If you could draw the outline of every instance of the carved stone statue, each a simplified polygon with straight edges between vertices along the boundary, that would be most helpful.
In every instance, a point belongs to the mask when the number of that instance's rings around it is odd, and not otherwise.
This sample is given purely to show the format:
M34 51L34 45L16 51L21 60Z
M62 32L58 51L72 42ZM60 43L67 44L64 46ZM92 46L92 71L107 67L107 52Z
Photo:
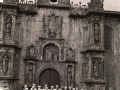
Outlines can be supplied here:
M99 23L95 23L94 26L94 40L95 44L99 44L100 40L99 38L100 34L99 36L100 33L100 30Z
M29 65L28 72L29 70L28 74L29 78L28 76L28 80L31 84L33 81L33 79L34 75L33 77L34 73L35 67L33 63L30 63Z
M7 75L9 70L9 67L10 59L9 55L5 53L2 58L2 66L1 64L2 68L2 73L3 75Z
M70 46L66 51L66 59L67 61L71 61L74 60L74 51Z
M52 58L52 52L50 48L48 46L45 51L46 53L46 59L51 60Z
M35 46L31 45L27 47L26 52L27 55L34 56L35 54Z
M7 15L5 19L5 37L6 39L10 39L11 38L11 34L12 24L12 19L11 15Z
M97 60L95 60L93 67L93 74L95 79L98 79L99 75L99 61Z

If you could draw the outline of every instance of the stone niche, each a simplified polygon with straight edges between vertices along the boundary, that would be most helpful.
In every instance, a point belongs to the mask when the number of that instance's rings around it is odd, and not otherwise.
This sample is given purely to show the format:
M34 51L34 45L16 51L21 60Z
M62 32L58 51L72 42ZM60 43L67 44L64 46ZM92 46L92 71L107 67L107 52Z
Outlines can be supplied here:
M104 75L104 57L105 51L97 51L93 50L89 50L85 52L84 53L84 60L85 60L83 64L82 75L83 81L85 84L87 89L88 88L87 90L91 90L90 88L94 88L92 90L102 90L100 89L105 90L105 83L106 83ZM99 89L96 89L97 88Z
M5 46L0 46L0 83L1 87L5 88L4 87L8 88L7 87L14 90L15 89L16 89L18 79L19 73L19 66L18 62L19 64L20 52L20 48L14 46L4 45Z

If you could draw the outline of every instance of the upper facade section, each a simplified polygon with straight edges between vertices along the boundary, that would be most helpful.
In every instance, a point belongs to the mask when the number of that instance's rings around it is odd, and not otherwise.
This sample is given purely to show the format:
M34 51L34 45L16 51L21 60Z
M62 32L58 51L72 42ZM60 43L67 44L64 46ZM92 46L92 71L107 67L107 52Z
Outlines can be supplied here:
M55 7L53 6L58 7L70 7L70 0L37 0L37 5L40 6L52 6Z

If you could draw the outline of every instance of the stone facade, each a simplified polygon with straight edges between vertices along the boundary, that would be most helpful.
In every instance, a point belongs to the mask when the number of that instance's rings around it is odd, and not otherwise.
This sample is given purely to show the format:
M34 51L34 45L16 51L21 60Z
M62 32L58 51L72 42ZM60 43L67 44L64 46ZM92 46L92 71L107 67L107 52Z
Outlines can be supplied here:
M1 87L7 87L14 90L19 89L21 90L26 83L30 87L34 83L37 85L42 84L40 85L48 84L48 86L58 84L62 88L66 86L78 87L85 90L119 90L120 86L119 76L120 70L119 61L120 48L119 50L120 40L119 42L120 36L120 22L119 18L120 16L120 12L113 12L104 10L103 5L103 0L91 0L88 6L79 4L80 5L73 5L73 3L70 4L70 0L55 0L55 2L51 0L38 0L26 2L23 0L19 1L15 0L6 0L1 4L0 21L0 66L1 69L0 74L0 83Z

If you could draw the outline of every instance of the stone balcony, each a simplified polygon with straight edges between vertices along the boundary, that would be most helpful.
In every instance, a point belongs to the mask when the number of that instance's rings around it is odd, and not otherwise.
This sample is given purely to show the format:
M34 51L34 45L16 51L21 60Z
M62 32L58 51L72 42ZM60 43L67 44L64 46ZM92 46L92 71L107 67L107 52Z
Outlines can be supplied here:
M85 15L88 11L88 7L85 5L81 5L81 1L79 4L74 4L74 6L72 1L70 9L70 15Z

